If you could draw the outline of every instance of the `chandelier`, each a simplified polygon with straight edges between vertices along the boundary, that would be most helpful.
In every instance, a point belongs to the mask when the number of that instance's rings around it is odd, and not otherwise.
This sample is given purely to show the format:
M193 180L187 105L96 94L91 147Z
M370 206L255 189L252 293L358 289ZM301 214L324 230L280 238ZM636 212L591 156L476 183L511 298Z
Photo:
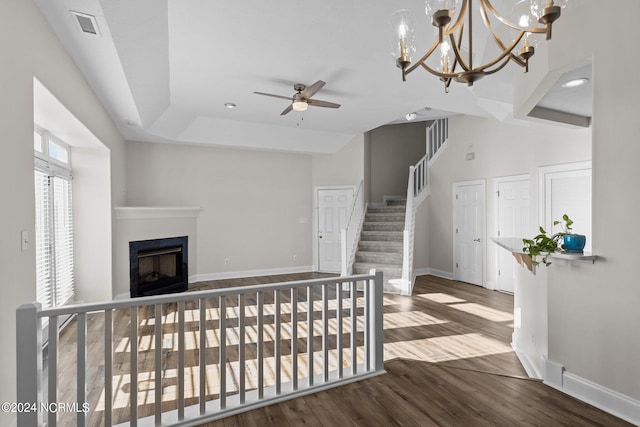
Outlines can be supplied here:
M481 65L474 65L473 38L474 33L473 22L473 0L426 0L426 12L437 32L436 40L423 56L411 66L412 56L416 51L414 30L411 12L405 9L396 12L391 16L393 54L397 65L402 71L402 79L406 81L406 76L418 68L422 68L439 77L444 83L446 93L452 80L472 86L474 82L503 68L510 62L514 62L527 72L529 59L534 55L538 37L545 35L547 40L552 37L552 24L561 16L561 8L565 7L568 0L521 0L514 5L509 16L505 17L496 11L489 0L476 0L477 6L484 25L497 49L497 53ZM536 27L536 22L542 25Z

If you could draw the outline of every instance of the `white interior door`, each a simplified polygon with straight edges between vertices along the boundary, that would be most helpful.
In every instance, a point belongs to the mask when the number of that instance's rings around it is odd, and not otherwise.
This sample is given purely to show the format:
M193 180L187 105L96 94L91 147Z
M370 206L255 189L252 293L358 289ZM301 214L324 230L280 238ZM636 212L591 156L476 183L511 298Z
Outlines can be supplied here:
M482 286L484 285L485 212L485 181L476 181L468 183L454 183L454 279Z
M529 237L530 188L528 175L518 177L504 178L496 182L497 210L497 229L498 237L513 237L518 238ZM517 263L511 253L501 248L497 248L497 288L502 291L514 293L515 274Z
M353 196L353 189L319 189L317 194L318 200L318 223L317 227L318 233L317 237L318 257L318 270L324 272L334 272L339 273L341 270L341 230L346 227L348 211L351 205Z

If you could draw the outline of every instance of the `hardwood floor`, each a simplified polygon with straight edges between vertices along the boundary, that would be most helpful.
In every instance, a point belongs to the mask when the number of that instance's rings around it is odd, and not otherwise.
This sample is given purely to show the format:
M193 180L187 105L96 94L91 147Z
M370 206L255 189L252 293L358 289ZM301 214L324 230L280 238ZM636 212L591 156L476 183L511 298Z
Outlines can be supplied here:
M513 323L513 297L467 284L429 276L422 276L417 279L412 298L386 294L384 305L385 368L388 374L248 412L202 425L207 427L236 426L477 426L631 426L625 422L546 386L539 381L529 379L510 346ZM91 425L101 425L103 421L100 405L102 387L100 329L100 318L89 321L89 333L96 338L89 350L90 397L92 410ZM197 290L311 278L319 275L301 274L198 283ZM58 400L72 402L74 398L75 361L70 349L61 379L63 393ZM66 348L75 348L75 328L73 322L61 334L61 364ZM128 318L124 314L114 317L114 334L126 335ZM59 425L75 425L74 420L59 413ZM124 370L127 357L122 360L114 359ZM127 384L114 384L114 390ZM69 381L68 388L63 385L65 380Z

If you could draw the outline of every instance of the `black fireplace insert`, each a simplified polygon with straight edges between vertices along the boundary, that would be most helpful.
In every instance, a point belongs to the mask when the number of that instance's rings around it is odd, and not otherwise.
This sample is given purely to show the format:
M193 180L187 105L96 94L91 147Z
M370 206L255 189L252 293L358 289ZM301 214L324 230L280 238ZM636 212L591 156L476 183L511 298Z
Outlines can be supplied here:
M179 292L188 290L188 236L176 237L129 242L130 276L130 294L132 298L137 297Z

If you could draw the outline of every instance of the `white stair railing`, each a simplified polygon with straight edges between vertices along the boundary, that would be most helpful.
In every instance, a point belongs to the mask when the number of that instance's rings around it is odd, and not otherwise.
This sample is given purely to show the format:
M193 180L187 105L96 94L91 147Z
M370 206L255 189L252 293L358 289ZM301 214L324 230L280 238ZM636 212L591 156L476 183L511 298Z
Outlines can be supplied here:
M407 189L407 197L405 219L405 223L403 233L403 259L401 285L401 294L406 295L411 295L413 286L413 259L415 224L415 211L420 204L424 201L429 194L429 167L444 148L448 138L448 118L436 119L427 130L427 154L414 165L409 167L409 175Z
M448 118L442 118L435 120L427 130L427 154L429 163L433 161L440 150L445 144L448 139Z
M383 374L383 289L381 272L373 274L220 289L42 309L39 303L26 304L17 308L17 403L31 410L17 411L18 427L69 425L86 425L98 418L101 425L196 425L267 405ZM77 328L77 342L60 339L57 325L60 317L72 315ZM44 319L49 321L48 348L44 370L41 332ZM61 402L75 386L76 396L62 412L45 402ZM88 336L87 330L104 331L104 336ZM61 420L74 404L72 419ZM316 340L322 340L321 349L313 349ZM47 391L40 386L47 383Z
M363 194L363 181L361 181L356 191L349 213L349 218L345 228L341 230L341 276L352 275L353 266L357 249L358 243L366 209Z

